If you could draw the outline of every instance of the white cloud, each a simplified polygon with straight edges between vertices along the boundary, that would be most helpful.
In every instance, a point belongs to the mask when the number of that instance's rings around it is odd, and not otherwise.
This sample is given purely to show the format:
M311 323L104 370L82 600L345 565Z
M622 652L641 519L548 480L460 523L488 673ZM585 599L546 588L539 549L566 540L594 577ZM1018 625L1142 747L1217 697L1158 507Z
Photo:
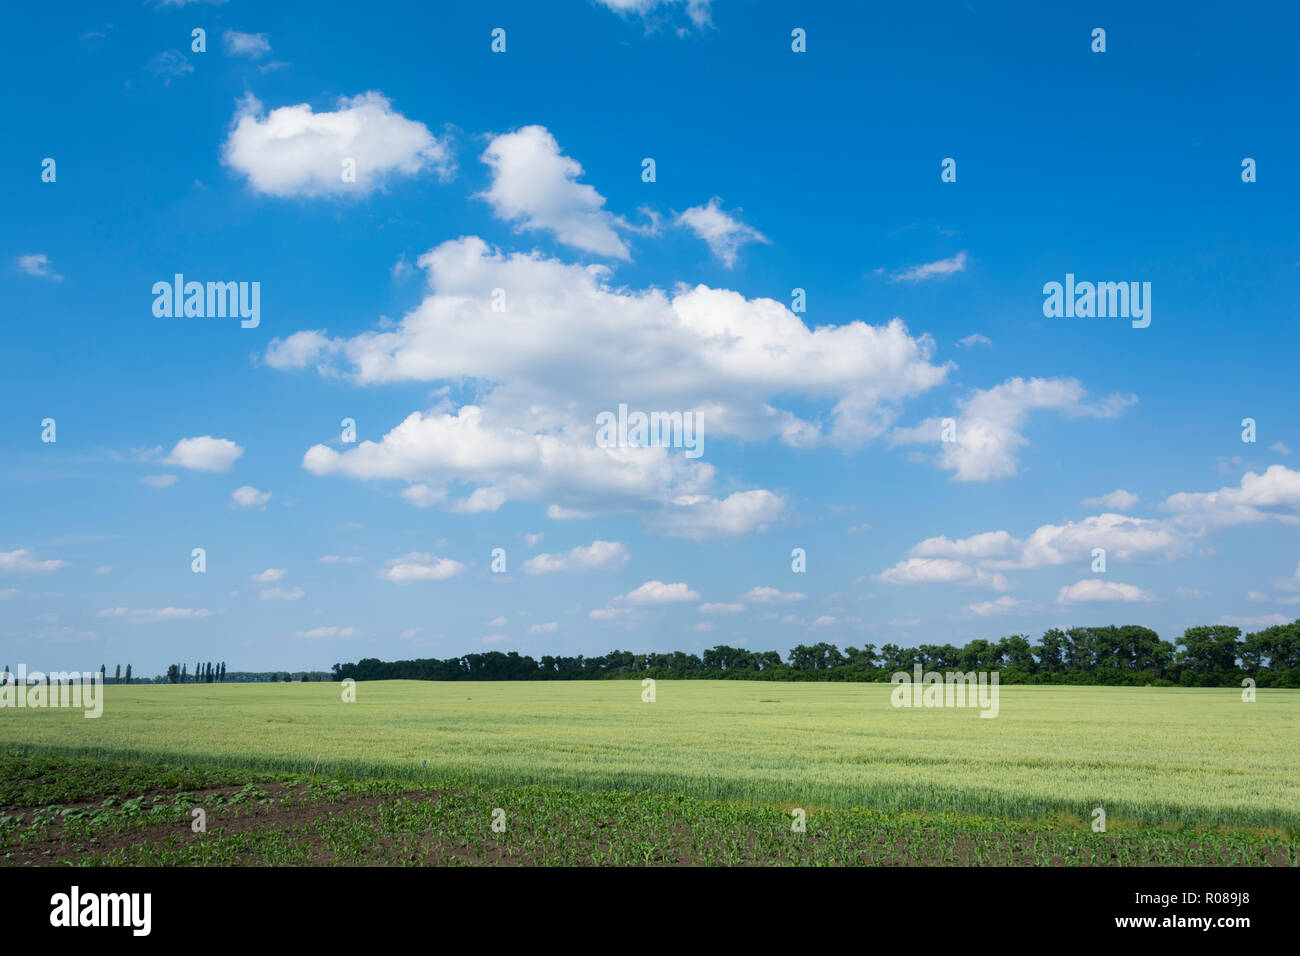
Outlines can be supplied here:
M508 639L508 635L502 634L493 634L491 635L487 635L481 638L481 643L486 644L500 643Z
M745 599L754 603L771 604L796 602L806 598L805 594L798 592L783 592L775 588L763 586L753 588L744 595Z
M234 56L245 56L251 59L259 59L272 51L267 35L263 33L251 34L228 29L222 34L227 50Z
M863 523L857 525L851 526L845 530L847 534L861 534L870 532L872 527L869 523Z
M1300 471L1293 471L1282 465L1272 465L1261 476L1252 471L1243 476L1238 487L1224 487L1215 492L1174 494L1160 505L1160 510L1171 513L1176 523L1197 528L1256 523L1272 519L1290 525L1300 524Z
M1089 603L1094 602L1130 603L1152 602L1156 600L1154 595L1135 586L1119 582L1096 578L1087 578L1061 588L1056 601L1061 604Z
M769 243L768 239L759 232L721 209L721 199L715 196L709 200L708 205L691 207L678 215L676 221L678 225L686 227L707 243L713 255L729 269L736 264L740 247L750 242Z
M555 138L545 127L534 125L494 137L481 157L492 170L492 185L480 196L488 201L499 218L516 223L519 231L549 231L563 244L600 255L625 260L630 258L628 248L615 230L620 221L604 209L605 199L591 185L578 182L584 171L577 161L563 154Z
M358 563L361 559L356 556L324 555L318 559L318 563L328 564L343 563Z
M179 440L170 454L162 463L188 469L224 473L230 471L235 463L243 454L244 449L234 442L227 439L217 439L210 436L193 437Z
M446 489L440 488L434 488L424 483L418 483L409 486L402 490L401 496L415 507L424 508L444 503L448 498Z
M990 601L975 603L968 606L968 610L978 616L989 616L1007 613L1027 603L1005 595Z
M54 270L52 263L46 254L25 254L17 257L16 261L18 269L26 274L37 277L50 279L54 281L62 281L63 277Z
M113 565L103 565L95 568L94 574L99 575L105 575L111 573L113 569Z
M1282 442L1279 441L1269 446L1269 450L1288 457L1292 452L1290 448Z
M978 345L992 345L991 339L979 333L975 333L958 340L957 345L962 348L968 349Z
M609 620L624 615L632 613L633 608L613 608L608 607L600 609L594 609L589 612L589 618L593 620Z
M1136 401L1136 397L1113 394L1095 406L1085 403L1085 390L1076 379L1015 378L987 390L977 390L960 404L961 411L953 417L956 431L953 440L943 441L943 418L932 418L910 428L895 429L891 436L891 444L940 444L940 450L934 461L938 468L954 472L954 479L960 481L987 481L1011 476L1017 473L1019 449L1029 443L1021 432L1033 410L1053 410L1068 418L1112 418Z
M498 628L507 626L508 622L506 617L502 616L499 616L488 622L488 626L494 628Z
M259 598L263 600L290 601L294 601L299 600L305 596L305 592L302 588L298 587L287 590L277 587L263 589L259 593Z
M251 486L241 486L232 493L231 497L234 506L244 510L263 510L271 497L271 493L261 491Z
M531 626L529 629L529 634L551 634L555 633L559 630L559 626L557 622L549 622Z
M746 605L742 603L724 603L709 602L700 605L698 609L700 613L709 614L722 614L739 613L746 610Z
M286 569L269 568L259 573L250 576L250 580L258 583L267 584L276 583L283 579L286 573Z
M890 282L906 282L917 283L938 277L944 277L965 271L968 256L964 250L949 258L929 263L916 265L895 273L891 277Z
M449 148L422 123L411 120L394 111L384 95L371 90L354 97L341 97L335 111L314 112L308 103L282 107L264 113L264 106L250 95L240 101L231 130L223 146L223 163L245 177L254 191L277 197L364 196L397 176L414 176L429 168L445 179L452 175L454 166ZM345 159L355 162L355 182L345 182L342 175Z
M900 562L878 575L879 579L888 583L903 585L939 583L957 583L991 587L997 590L1007 590L1010 585L1003 576L972 567L964 562L943 558L929 558L913 557Z
M658 447L604 448L594 445L594 420L615 395L634 408L694 411L711 440L726 438L757 442L774 438L795 448L826 444L853 450L885 434L897 418L899 402L942 383L950 366L931 364L935 344L928 336L912 337L898 319L879 327L856 322L811 330L781 303L698 286L675 291L612 289L604 267L581 267L531 254L504 255L471 237L445 243L420 257L431 291L422 303L401 320L345 340L308 330L271 343L264 359L277 369L314 368L364 384L403 382L482 382L474 403L457 407L445 397L427 411L413 412L380 439L342 448L322 443L307 450L302 465L314 473L424 484L412 497L430 503L455 484L485 490L477 497L446 499L445 508L466 511L518 500L543 501L553 517L618 513L639 515L656 531L690 537L755 530L781 520L785 500L761 488L722 496L713 493L714 465L684 459L683 450ZM574 377L570 343L585 342L584 375ZM509 289L508 310L492 312L490 291ZM779 407L776 402L797 403L809 419Z
M169 487L177 482L178 478L173 474L157 474L155 475L147 475L140 478L139 481L149 486L157 488L164 488Z
M1119 489L1102 496L1086 499L1082 503L1086 506L1098 506L1121 512L1132 509L1139 501L1139 496L1123 489Z
M700 596L698 592L692 590L683 582L667 584L657 580L648 581L629 593L614 599L617 602L634 605L646 605L691 602L699 600Z
M763 488L744 492L736 492L723 499L707 495L683 495L672 499L671 505L658 516L654 524L655 529L669 536L700 540L720 534L739 535L763 531L782 518L786 504L785 499Z
M463 573L467 569L465 565L450 559L440 558L428 553L411 552L401 557L387 561L388 569L379 571L379 576L395 582L445 580Z
M922 558L957 558L979 562L985 569L1000 570L1035 569L1091 559L1092 548L1105 548L1109 559L1129 562L1143 560L1161 560L1178 556L1187 546L1186 536L1167 522L1107 513L1060 525L1043 525L1036 529L1023 541L1012 537L1007 531L986 532L963 539L951 540L946 537L929 538L909 550L909 554Z
M528 547L535 547L543 539L544 535L543 533L531 533L523 535L524 544Z
M682 5L694 26L702 28L710 24L710 8L711 0L595 0L600 4L624 16L634 14L645 17L661 10L669 10Z
M152 609L131 609L124 607L102 609L96 617L107 618L127 618L134 623L152 623L199 619L210 617L213 612L207 609L200 609L171 607Z
M625 547L619 542L596 540L589 546L580 546L560 554L542 553L523 563L522 569L525 573L536 575L566 571L619 570L628 563L629 555Z
M308 630L296 632L298 637L312 638L350 637L355 635L356 631L352 628L348 627L328 626L323 626Z
M697 622L694 624L692 629L697 632L710 632L714 630L714 623L710 621L704 621L702 622Z
M69 566L69 562L61 560L37 560L28 549L20 549L8 552L0 552L0 573L49 573L60 569Z

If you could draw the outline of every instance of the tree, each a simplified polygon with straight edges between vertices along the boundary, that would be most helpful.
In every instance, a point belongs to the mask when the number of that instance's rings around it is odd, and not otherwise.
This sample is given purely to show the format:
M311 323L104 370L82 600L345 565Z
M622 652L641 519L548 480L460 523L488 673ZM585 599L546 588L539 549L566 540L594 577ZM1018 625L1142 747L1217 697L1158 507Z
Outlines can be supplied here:
M166 677L168 682L174 684L179 682L180 678L180 671L176 664L171 664L168 668Z
M132 668L130 664L128 664L126 669L125 678L125 682L128 686L131 681L132 672Z
M1223 625L1212 625L1188 628L1179 642L1185 649L1180 656L1180 663L1203 675L1220 677L1236 669L1240 628Z

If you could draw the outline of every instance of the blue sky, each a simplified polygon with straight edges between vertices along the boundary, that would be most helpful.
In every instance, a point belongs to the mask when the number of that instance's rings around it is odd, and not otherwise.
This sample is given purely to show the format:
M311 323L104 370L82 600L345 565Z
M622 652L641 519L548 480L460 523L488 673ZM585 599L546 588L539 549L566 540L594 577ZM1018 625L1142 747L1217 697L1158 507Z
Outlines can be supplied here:
M953 643L1074 625L1140 622L1171 638L1189 624L1226 622L1251 630L1300 615L1300 425L1296 424L1297 134L1282 93L1295 87L1294 12L1272 3L1223 12L1194 6L936 4L921 8L637 0L448 5L255 4L236 0L22 8L8 14L1 69L12 89L2 162L7 191L0 278L7 308L1 359L0 654L5 664L84 669L127 661L149 676L173 661L225 659L232 669L299 669L366 657L445 657L487 649L566 654L704 648L721 642L784 652L797 643ZM705 449L597 447L594 415L623 403L635 410L699 412ZM1122 318L1045 318L1043 285L1077 280L1151 283L1149 328ZM259 283L261 320L154 316L154 283L186 280ZM493 548L506 549L506 574L491 571ZM358 442L341 441L342 419L355 419ZM192 548L206 550L206 573L191 571ZM793 548L806 550L807 572L791 570Z

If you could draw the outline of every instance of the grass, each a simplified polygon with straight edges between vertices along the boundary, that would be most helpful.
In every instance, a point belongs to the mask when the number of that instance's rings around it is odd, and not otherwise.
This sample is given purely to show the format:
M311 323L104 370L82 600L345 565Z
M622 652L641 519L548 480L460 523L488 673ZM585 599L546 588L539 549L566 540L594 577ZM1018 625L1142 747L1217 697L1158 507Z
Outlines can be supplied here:
M306 775L147 765L92 758L11 755L0 756L0 862L13 866L66 864L151 866L294 865L1035 865L1099 866L1166 865L1297 865L1295 839L1212 827L1122 827L1100 834L1072 820L1021 822L947 815L891 814L864 809L812 811L801 833L783 809L662 794L524 786L447 789L376 782L309 781ZM205 830L196 833L191 824L197 808L205 812Z
M658 683L656 703L643 703L638 681L457 683L391 681L357 684L355 703L343 703L338 684L109 686L101 719L89 720L74 710L7 710L0 714L0 744L18 752L140 759L153 763L308 776L319 754L321 778L436 786L447 792L478 793L485 787L536 787L549 792L598 792L654 800L688 799L736 813L779 814L799 806L824 827L840 813L875 813L894 821L919 812L933 819L1019 821L1067 820L1076 832L1095 807L1105 808L1109 827L1225 827L1286 834L1300 828L1300 691L1265 690L1249 705L1232 689L1003 686L996 720L965 709L896 709L889 705L889 685L690 681ZM736 826L752 832L758 817Z

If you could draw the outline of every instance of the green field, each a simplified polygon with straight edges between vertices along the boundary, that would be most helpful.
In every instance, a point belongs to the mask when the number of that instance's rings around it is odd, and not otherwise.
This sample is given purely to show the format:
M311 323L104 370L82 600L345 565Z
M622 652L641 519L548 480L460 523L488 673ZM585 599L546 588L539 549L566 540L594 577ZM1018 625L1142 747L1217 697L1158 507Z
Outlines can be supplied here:
M1295 832L1300 820L1300 691L1261 690L1255 703L1243 703L1239 690L1016 686L1002 687L999 717L985 720L969 709L895 709L886 684L659 681L655 703L643 703L637 681L454 683L392 681L358 684L355 703L343 703L338 684L292 684L109 686L102 718L91 720L74 710L6 710L0 713L0 747L7 751L123 758L289 774L309 774L318 759L320 777L451 787L518 786L663 794L761 807L968 815L1012 821L1055 817L1087 821L1094 807L1104 807L1110 825L1219 825Z

